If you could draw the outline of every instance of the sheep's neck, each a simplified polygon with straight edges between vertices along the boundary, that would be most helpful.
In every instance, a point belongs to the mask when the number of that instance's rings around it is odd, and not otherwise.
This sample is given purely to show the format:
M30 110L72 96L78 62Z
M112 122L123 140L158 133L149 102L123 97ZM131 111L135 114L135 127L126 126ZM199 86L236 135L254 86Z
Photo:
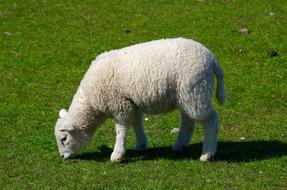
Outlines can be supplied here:
M105 118L101 113L96 110L93 109L93 107L84 94L80 86L75 95L69 108L69 114L70 112L72 118L78 118L76 119L78 120L73 122L77 123L77 128L89 131L90 130L94 130L98 127L104 122Z

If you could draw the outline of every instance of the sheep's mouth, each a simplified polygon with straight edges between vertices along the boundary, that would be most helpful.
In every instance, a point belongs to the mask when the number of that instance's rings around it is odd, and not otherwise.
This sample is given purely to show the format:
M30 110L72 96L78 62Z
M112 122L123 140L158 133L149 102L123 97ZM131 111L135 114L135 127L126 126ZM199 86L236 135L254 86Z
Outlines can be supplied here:
M67 152L64 152L60 153L61 157L65 159L70 159L75 157L75 153L71 152L73 153Z

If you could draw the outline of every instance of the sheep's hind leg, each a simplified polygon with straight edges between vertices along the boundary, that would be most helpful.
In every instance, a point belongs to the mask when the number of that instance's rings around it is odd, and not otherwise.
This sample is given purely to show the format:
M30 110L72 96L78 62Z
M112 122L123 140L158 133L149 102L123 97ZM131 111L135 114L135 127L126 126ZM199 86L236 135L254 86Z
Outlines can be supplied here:
M143 116L143 114L141 113L136 113L134 118L133 119L132 126L135 132L136 136L136 140L135 151L139 151L138 152L146 150L147 144L147 138L144 131Z
M125 152L125 139L127 134L127 130L128 130L126 126L118 123L116 123L116 141L113 152L112 151L111 158L110 156L111 161L116 162L121 162L123 160Z
M181 125L179 133L177 137L176 143L175 144L172 148L173 151L177 152L181 152L188 146L194 130L195 124L194 120L192 119L186 114L182 112L181 113Z
M205 120L202 120L201 122L203 126L204 130L204 138L202 150L202 154L200 158L200 161L205 162L211 161L213 158L216 152L217 147L217 143L218 125L218 117L216 111L212 111Z

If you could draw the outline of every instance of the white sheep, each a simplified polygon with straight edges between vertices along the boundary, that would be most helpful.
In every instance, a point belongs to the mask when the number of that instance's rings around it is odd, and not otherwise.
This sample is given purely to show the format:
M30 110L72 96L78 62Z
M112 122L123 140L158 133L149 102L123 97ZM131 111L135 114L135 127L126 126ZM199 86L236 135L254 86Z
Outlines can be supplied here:
M111 161L118 162L122 160L125 153L125 139L129 126L132 126L136 135L136 142L135 151L142 151L146 149L147 145L147 140L143 126L143 113L156 114L166 112L178 108L181 114L181 127L175 144L171 149L175 151L182 151L184 147L188 146L195 125L195 121L199 121L204 126L204 140L200 161L208 161L214 156L217 146L218 116L216 112L211 105L211 99L213 92L213 85L214 81L213 76L215 74L217 81L216 97L219 103L223 104L225 97L225 93L222 69L211 52L198 42L189 39L179 38L172 39L162 39L130 46L122 49L110 51L99 55L93 62L82 80L74 97L68 111L63 109L59 112L59 116L55 128L55 134L60 155L65 158L71 157L88 143L92 137L95 131L107 118L114 117L116 128L116 142L111 157Z

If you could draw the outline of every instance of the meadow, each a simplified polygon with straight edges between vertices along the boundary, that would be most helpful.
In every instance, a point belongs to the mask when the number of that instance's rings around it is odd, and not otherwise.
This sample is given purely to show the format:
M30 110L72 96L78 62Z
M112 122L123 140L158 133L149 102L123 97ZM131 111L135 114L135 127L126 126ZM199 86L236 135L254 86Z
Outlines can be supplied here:
M104 0L97 1L89 0L80 1L38 0L0 0L0 173L0 189L161 189L287 189L287 27L287 0L282 0L154 0ZM81 79L94 58L102 52L156 39L176 37L180 36L193 39L202 43L214 53L221 64L225 73L225 83L229 99L223 107L212 101L219 113L220 123L218 152L214 161L210 163L199 162L203 135L202 127L197 125L190 145L184 153L176 154L170 150L177 136L170 131L179 125L179 111L158 115L146 115L145 128L149 140L147 152L137 153L133 151L135 137L131 129L127 141L127 152L125 160L117 164L108 161L116 138L113 120L108 120L96 133L92 143L81 152L75 159L63 160L58 152L54 135L54 128L60 108L68 108ZM267 55L271 49L277 52L277 56ZM241 28L247 28L249 33L239 33Z

